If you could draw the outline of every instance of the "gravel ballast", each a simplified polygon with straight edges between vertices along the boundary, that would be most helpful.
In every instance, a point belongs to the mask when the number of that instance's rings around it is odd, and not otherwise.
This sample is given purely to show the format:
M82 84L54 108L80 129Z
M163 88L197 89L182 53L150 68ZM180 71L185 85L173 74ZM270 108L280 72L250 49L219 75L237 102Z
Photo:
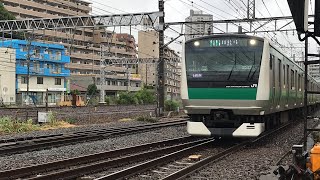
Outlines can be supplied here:
M303 136L303 123L299 123L299 124L295 126L275 134L250 147L246 147L239 151L230 155L222 160L215 163L204 168L187 178L190 179L197 179L201 178L212 179L223 179L234 180L243 179L247 180L252 179L259 179L263 175L270 174L271 168L272 166L276 166L277 161L286 153L290 150L292 146L300 141Z

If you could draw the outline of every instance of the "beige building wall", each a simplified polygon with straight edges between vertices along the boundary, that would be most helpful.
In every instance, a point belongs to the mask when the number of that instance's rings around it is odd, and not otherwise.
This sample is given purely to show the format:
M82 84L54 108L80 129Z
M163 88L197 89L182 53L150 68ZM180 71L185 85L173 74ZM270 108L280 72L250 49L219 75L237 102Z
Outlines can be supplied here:
M7 104L15 104L16 100L15 95L16 83L15 79L16 75L15 63L16 61L15 57L16 57L15 53L15 49L7 48L0 48L0 105L1 107L2 103Z
M158 33L153 30L149 30L145 31L138 31L138 58L159 58L159 40ZM181 68L179 63L173 63L165 62L165 80L166 90L167 94L165 95L167 99L180 99L180 82L181 76L180 74ZM142 80L145 85L152 86L156 87L158 78L157 73L157 63L153 64L139 64L139 73L141 76ZM172 50L166 47L164 54L166 58L175 58L180 57Z

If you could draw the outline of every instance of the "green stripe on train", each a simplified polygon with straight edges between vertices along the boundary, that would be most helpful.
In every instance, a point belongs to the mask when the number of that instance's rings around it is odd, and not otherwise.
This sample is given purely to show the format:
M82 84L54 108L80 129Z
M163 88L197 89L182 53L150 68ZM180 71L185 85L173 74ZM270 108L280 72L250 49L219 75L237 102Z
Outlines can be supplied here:
M256 100L257 88L188 88L189 99L226 99L247 100Z

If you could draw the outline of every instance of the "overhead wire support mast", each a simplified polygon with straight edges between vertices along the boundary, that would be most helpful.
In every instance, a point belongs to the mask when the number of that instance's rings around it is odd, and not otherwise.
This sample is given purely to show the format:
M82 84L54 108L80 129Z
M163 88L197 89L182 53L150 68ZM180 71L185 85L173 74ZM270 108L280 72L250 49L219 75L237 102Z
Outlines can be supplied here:
M250 24L250 32L252 32L252 28L253 24L252 20L256 19L255 18L255 0L248 0L247 13L247 17L250 21L251 19Z
M164 66L165 62L164 57L164 32L165 28L164 13L164 0L159 0L158 4L159 8L159 12L163 14L163 16L160 16L159 19L159 62L157 66L158 75L157 92L157 105L156 116L158 117L163 115L165 97L165 89L164 84L165 80L164 71Z
M76 16L53 18L32 19L14 20L4 20L0 21L0 28L3 32L20 31L27 31L47 29L66 29L83 28L106 27L121 26L140 25L144 24L143 22L147 19L149 20L152 26L156 25L159 17L164 16L164 12L149 12L147 13L123 14L106 15L88 16Z

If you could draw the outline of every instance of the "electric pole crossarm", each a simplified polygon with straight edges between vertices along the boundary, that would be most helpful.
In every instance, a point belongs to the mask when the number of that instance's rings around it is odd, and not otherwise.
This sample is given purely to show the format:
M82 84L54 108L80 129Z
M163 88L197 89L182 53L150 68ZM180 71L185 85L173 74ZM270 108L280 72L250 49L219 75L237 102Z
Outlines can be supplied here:
M211 23L216 24L236 23L247 23L252 21L253 22L271 21L282 20L291 20L293 19L292 16L285 16L281 17L270 17L264 18L246 19L248 18L240 19L235 19L221 20L205 21L201 21L183 22L169 22L165 24L168 26L180 25L193 24L207 24ZM309 19L310 18L314 17L314 15L309 15Z
M82 28L105 27L123 26L136 25L149 25L154 28L157 24L159 17L163 17L164 12L150 12L148 13L124 14L105 15L93 16L81 16L53 18L34 19L16 20L4 20L0 21L0 29L5 32L18 31L38 30L45 29L67 29Z
M252 31L255 32L259 29L268 24L272 21L270 20L266 22L261 25Z
M125 59L117 58L108 58L108 59L104 61L105 65L116 64L153 64L158 63L159 59L160 58L123 58ZM170 62L174 63L178 63L181 62L181 58L166 58L166 62L170 63Z

